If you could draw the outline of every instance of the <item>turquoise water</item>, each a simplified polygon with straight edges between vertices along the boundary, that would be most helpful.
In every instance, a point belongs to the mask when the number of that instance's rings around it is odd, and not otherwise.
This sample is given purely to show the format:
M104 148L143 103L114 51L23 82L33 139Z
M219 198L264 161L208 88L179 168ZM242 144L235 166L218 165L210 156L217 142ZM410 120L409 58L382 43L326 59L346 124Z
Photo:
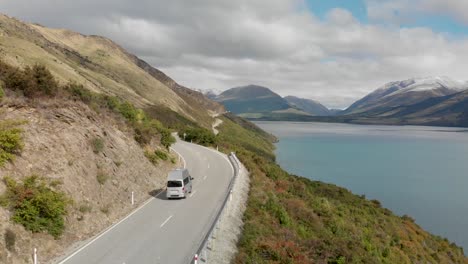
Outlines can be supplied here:
M371 199L379 199L383 205L399 215L407 214L413 217L419 225L430 232L447 238L468 251L468 130L463 128L420 127L416 126L374 126L318 123L266 122L256 122L260 127L281 139L277 145L277 162L290 173L313 179L335 184L346 188L357 194L362 194Z

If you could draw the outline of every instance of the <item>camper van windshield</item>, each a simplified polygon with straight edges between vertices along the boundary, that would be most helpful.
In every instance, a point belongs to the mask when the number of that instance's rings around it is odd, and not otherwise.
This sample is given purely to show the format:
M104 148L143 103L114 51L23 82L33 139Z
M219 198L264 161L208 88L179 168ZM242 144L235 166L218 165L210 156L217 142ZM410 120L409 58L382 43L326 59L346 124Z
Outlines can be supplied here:
M168 181L167 186L168 187L182 187L182 181Z

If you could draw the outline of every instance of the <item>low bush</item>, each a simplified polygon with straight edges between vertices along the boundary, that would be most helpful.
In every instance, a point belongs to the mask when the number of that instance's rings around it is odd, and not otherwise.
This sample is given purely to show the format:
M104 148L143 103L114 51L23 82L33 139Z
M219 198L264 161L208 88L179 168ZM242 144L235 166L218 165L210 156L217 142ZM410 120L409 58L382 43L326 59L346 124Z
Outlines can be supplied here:
M97 138L93 138L91 141L92 148L94 153L97 154L103 151L104 147L104 142L102 138L96 137Z
M155 150L154 154L160 159L165 161L168 160L169 156L167 153L161 150Z
M92 92L87 89L86 89L81 85L74 82L72 82L65 86L65 90L67 90L71 95L73 97L77 98L83 102L87 104L92 102L96 97L95 96Z
M179 131L179 137L187 141L195 143L206 146L211 146L215 144L216 142L216 138L212 131L209 130L204 128L197 128L189 127Z
M90 213L92 211L92 207L91 205L86 203L87 204L83 204L78 207L80 208L78 208L81 213Z
M20 122L8 120L4 120L0 122L0 167L4 165L7 161L12 161L15 157L23 148L22 130L16 127L22 123Z
M6 88L16 91L20 91L27 97L31 98L39 96L54 96L58 94L60 87L58 83L50 72L45 66L37 64L32 67L27 66L26 68L22 69L14 67L10 67L2 73L1 78L4 83Z
M148 151L144 151L146 152L144 153L147 158L152 164L156 165L158 162L158 157L154 154L156 153L146 150Z
M142 116L142 111L134 107L131 103L127 102L125 102L121 104L120 105L117 109L120 114L129 121L131 122L135 122L141 120Z
M159 131L161 135L161 144L167 149L169 149L170 146L176 142L176 140L172 135L170 130L166 128L162 127Z
M11 252L14 251L15 246L16 242L16 234L10 229L6 229L4 236L5 244L5 248L6 246L7 250Z
M3 83L4 82L0 81L0 102L2 101L5 96L5 93L3 87Z
M28 230L35 232L47 232L56 238L62 234L65 227L64 221L64 217L67 213L66 208L71 201L63 192L55 190L49 187L46 180L34 175L26 178L20 183L9 177L5 177L4 180L7 189L2 198L4 205L8 207L13 211L12 220L22 225Z
M96 176L96 178L98 182L100 185L104 185L107 181L109 178L109 177L104 171L100 170L99 170Z
M111 207L111 204L110 203L108 204L103 205L100 209L101 212L107 215L109 215Z

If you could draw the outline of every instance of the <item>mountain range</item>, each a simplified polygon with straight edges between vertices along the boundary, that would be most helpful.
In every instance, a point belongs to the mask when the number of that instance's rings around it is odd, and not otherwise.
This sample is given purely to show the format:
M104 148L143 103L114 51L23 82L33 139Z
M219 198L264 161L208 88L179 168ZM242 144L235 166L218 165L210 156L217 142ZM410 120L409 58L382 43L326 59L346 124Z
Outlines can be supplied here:
M238 225L242 233L232 231L235 237L240 237L233 263L269 262L334 263L468 263L462 249L449 241L427 233L408 216L398 217L375 200L371 201L337 186L290 175L275 163L273 137L252 123L226 112L223 106L206 98L203 94L180 85L168 76L104 37L83 35L69 30L47 28L0 15L0 219L0 263L32 263L31 250L36 247L41 263L54 263L93 237L103 232L138 208L166 187L167 172L183 164L169 148L173 139L170 132L188 132L193 141L227 153L235 152L247 171L250 180L234 198L244 196L245 213ZM282 98L265 88L254 87L255 94L246 89L238 89L220 96L220 101L240 111L255 111L262 113L274 113L273 117L319 118L309 114L311 101ZM464 105L462 93L449 94L452 103ZM150 207L164 215L168 208ZM135 239L142 237L134 230L127 230ZM214 136L212 124L217 124L218 134ZM250 104L235 102L238 97ZM135 205L129 201L135 194ZM192 224L208 226L209 222ZM199 191L195 199L204 194ZM191 226L190 219L183 220ZM150 225L154 219L147 219Z
M389 124L394 125L403 124L449 126L468 126L468 82L455 81L447 77L427 77L425 78L414 78L401 81L390 82L363 97L344 110L330 110L317 101L290 96L283 98L267 88L252 85L230 89L212 98L224 105L226 109L247 118L254 120L312 121L339 122L370 124Z
M229 89L217 95L210 91L206 95L213 100L222 103L227 110L246 118L263 118L286 117L317 116L328 116L333 114L333 112L318 102L313 100L300 98L291 96L282 97L268 88L256 85L246 85L248 86L237 87Z

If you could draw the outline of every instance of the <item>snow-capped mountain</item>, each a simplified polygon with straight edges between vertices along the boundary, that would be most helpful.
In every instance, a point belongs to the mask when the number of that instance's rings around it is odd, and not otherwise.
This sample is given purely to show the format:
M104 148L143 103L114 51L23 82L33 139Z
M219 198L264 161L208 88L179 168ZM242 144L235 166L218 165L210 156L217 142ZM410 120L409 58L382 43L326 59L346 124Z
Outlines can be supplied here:
M392 82L383 86L361 99L357 101L341 114L356 114L360 113L385 109L389 109L406 105L415 104L431 98L441 97L457 93L462 91L468 89L468 82L462 82L453 80L447 77L438 77L415 78L402 81Z

